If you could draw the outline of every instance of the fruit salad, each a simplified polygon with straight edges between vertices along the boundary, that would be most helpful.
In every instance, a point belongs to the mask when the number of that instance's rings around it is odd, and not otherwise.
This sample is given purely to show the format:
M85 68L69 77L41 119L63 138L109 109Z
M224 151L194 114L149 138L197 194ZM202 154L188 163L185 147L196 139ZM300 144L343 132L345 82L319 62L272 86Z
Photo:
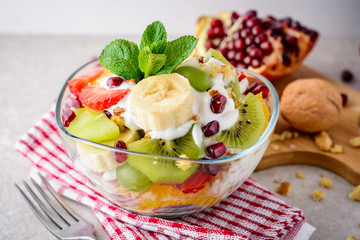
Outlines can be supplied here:
M181 215L199 211L217 203L238 187L252 172L260 160L266 149L272 129L268 130L265 139L258 143L268 126L271 113L274 109L268 86L252 76L249 72L236 69L218 51L211 49L203 56L191 54L197 43L196 37L186 36L168 42L166 38L166 30L161 22L154 22L146 28L139 47L135 44L122 39L117 39L106 46L99 57L100 66L89 72L71 79L67 84L68 95L61 112L62 129L66 145L75 164L98 188L109 199L126 209L143 214L166 216ZM251 153L241 155L247 151Z

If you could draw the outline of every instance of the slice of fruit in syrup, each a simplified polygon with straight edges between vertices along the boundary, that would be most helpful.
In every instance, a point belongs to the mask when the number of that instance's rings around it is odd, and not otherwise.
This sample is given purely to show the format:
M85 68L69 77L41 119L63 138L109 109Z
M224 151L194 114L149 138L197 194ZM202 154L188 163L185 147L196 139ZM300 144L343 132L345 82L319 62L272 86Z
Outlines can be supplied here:
M255 144L260 137L266 123L266 119L264 113L262 103L253 93L248 93L244 99L241 102L240 106L238 107L239 113L239 119L230 129L224 130L216 137L216 140L225 144L227 148L236 148L245 149Z

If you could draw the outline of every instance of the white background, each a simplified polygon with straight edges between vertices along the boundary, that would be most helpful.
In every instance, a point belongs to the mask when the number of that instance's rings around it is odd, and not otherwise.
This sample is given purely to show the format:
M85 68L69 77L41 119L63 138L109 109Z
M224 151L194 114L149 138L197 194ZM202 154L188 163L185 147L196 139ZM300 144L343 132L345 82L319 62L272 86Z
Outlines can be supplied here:
M307 26L319 30L323 37L355 37L360 38L360 0L289 0L285 1L271 0L244 1L240 0L189 0L171 1L151 0L143 1L129 0L125 1L107 0L102 1L84 0L63 0L59 1L47 0L0 0L0 34L108 34L141 34L148 23L157 20L163 21L170 35L194 34L196 20L201 15L215 15L221 11L231 11L236 10L241 13L251 9L257 9L261 16L271 14L277 17L291 16Z

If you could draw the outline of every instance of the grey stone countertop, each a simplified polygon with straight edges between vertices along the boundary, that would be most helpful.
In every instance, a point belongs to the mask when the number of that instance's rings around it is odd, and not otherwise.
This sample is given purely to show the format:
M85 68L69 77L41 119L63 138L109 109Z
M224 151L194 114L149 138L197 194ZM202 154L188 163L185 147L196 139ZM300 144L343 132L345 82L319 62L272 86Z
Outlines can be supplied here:
M37 219L15 190L14 183L20 183L22 178L26 178L30 168L30 163L22 156L14 150L14 143L39 119L49 110L50 104L54 102L65 80L76 68L99 54L105 45L112 40L119 37L139 41L138 36L66 36L0 35L0 70L1 94L0 117L1 121L0 136L1 157L0 164L1 173L0 216L0 239L55 239ZM273 168L253 173L251 177L274 193L278 185L272 181L277 178L290 181L293 186L291 195L278 197L303 210L308 222L317 229L310 239L345 239L350 234L360 240L360 202L351 201L347 196L354 187L342 178L326 170L316 167L301 165L292 165ZM350 69L354 74L355 80L348 85L360 91L360 70L359 39L352 39L320 38L320 40L306 60L305 64L334 79L340 81L340 74L343 69ZM75 211L95 225L97 239L108 239L107 235L96 218L88 208L74 202L68 201ZM321 202L314 202L311 198L312 189L319 188L320 175L328 176L333 182L333 189L322 189L328 196ZM295 175L300 169L305 175L305 179L297 179ZM302 187L304 183L308 184L307 188Z

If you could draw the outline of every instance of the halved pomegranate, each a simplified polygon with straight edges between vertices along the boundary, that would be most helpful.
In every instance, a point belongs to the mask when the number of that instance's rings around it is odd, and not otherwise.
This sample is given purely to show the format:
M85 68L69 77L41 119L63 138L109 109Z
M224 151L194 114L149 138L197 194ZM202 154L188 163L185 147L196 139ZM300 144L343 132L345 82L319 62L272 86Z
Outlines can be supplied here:
M209 48L213 48L219 50L230 63L236 67L245 68L258 72L270 80L274 80L278 78L291 73L298 67L313 47L319 35L316 31L310 29L303 26L298 22L290 18L279 19L269 16L260 19L254 9L242 15L237 13L223 12L216 17L205 16L199 18L197 25L196 35L199 40L196 50L196 54L200 55L204 55Z

